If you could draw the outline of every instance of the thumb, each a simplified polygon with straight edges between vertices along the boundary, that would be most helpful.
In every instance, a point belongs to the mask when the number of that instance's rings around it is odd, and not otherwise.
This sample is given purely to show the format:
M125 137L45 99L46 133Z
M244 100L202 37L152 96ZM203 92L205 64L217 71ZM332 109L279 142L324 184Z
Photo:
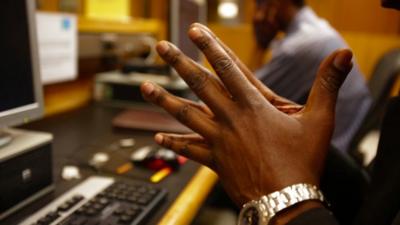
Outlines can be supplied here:
M353 66L352 59L353 55L351 51L347 49L343 49L336 51L326 58L321 64L309 96L306 107L308 111L322 111L332 113L336 112L335 111L336 102L339 90L341 86L344 82L348 74L351 70Z

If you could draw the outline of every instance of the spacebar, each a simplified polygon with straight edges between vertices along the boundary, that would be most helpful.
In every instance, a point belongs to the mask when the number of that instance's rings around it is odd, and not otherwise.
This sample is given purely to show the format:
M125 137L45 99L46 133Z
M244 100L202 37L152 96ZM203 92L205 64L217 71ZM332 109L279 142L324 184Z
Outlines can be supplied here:
M70 217L65 219L56 225L99 225L100 223L101 222L97 219L92 219L90 220L86 218L78 218Z

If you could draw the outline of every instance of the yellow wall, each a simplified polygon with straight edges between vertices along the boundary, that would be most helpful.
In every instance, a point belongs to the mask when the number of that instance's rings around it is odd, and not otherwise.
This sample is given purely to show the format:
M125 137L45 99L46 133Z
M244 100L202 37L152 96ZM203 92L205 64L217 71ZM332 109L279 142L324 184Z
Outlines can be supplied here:
M349 32L341 32L345 40L346 40L353 51L363 73L365 74L366 78L369 78L378 59L386 52L396 47L400 48L400 36L389 34L378 34L347 31ZM217 24L210 24L210 28L241 58L244 63L248 64L251 60L252 44L248 43L254 43L252 33L252 29L250 24L245 24L233 27L228 27Z
M336 28L341 31L352 31L372 33L399 34L400 28L400 13L396 11L382 8L380 5L380 0L307 0L320 16L325 18Z
M380 6L380 0L305 0L318 14L320 16L326 19L337 29L341 31L353 31L371 33L400 34L400 13L394 10L385 9ZM254 0L246 0L244 8L245 14L245 23L250 23L252 17L254 6Z

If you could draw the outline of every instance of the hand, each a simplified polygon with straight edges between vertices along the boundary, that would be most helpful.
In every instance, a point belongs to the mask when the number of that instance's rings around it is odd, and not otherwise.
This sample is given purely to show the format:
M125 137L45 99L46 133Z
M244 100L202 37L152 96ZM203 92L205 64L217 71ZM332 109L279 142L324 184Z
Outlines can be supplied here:
M277 17L278 11L278 7L279 3L276 2L266 3L265 2L257 6L253 19L253 29L256 42L258 49L263 50L267 49L271 42L277 35L279 31L279 25Z
M258 82L252 81L252 76L237 58L208 31L195 23L190 29L189 36L192 40L203 52L219 77L215 76L186 56L173 45L164 41L158 44L157 49L161 57L174 68L208 107L173 96L160 87L147 82L142 85L142 93L146 99L162 107L198 134L188 136L169 134L157 134L155 138L158 143L205 165L216 171L228 194L239 205L290 185L303 182L318 185L330 139L333 131L335 106L338 90L352 66L351 60L352 56L351 51L343 50L335 52L322 63L308 101L304 108L294 108L282 98L276 96ZM290 109L285 113L286 106Z

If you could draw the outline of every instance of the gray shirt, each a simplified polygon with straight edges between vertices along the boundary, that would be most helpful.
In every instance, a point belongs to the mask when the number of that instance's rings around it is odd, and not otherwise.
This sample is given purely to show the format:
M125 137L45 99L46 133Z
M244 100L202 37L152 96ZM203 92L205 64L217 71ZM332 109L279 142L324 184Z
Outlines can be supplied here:
M303 7L298 13L288 29L286 35L282 40L278 40L271 43L272 57L271 61L256 72L256 76L266 85L278 94L291 100L299 103L304 104L308 96L320 64L324 58L339 48L348 48L345 42L335 30L324 20L318 18L311 8L307 7ZM357 64L354 62L354 67L340 90L336 110L335 130L333 135L332 144L333 146L343 152L347 151L351 141L356 132L359 128L371 105L371 99L369 91L363 76Z

